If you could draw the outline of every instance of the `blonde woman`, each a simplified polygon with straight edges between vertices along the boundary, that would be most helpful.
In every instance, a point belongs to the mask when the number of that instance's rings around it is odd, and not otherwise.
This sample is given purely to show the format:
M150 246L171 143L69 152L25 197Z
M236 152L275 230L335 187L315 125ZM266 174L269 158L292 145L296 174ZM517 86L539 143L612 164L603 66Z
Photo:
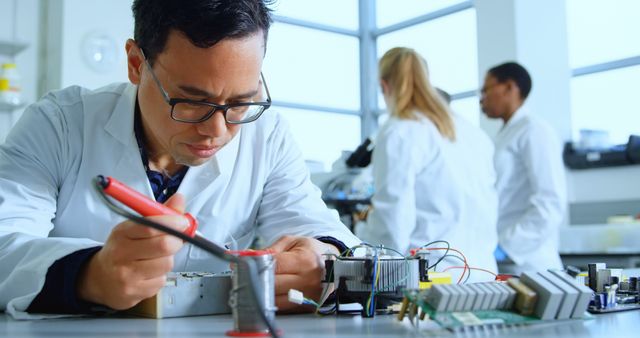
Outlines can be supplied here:
M368 216L367 222L358 224L356 233L362 240L375 245L381 244L408 254L410 249L420 247L432 241L443 240L464 253L470 266L496 272L496 264L493 253L497 243L496 225L497 211L497 198L494 186L495 178L492 161L493 149L491 141L481 130L453 114L429 81L427 66L423 58L412 49L404 48L395 48L388 51L379 62L380 82L390 116L378 133L372 159L374 180L376 191L372 199L373 209ZM437 271L464 265L457 258L447 257L437 265ZM492 275L473 269L470 280L477 281L494 279ZM429 263L434 264L445 251L434 251ZM451 268L452 273L456 279L464 270ZM441 243L433 247L447 247Z

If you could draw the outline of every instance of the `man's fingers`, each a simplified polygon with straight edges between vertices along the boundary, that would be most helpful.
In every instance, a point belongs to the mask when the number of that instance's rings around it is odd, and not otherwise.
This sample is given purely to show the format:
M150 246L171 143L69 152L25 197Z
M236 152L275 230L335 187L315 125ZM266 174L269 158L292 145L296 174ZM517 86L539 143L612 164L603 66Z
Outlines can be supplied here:
M274 243L269 247L264 249L270 251L276 254L290 250L291 248L295 246L298 239L297 237L293 236L283 236Z
M321 256L312 251L296 250L297 251L284 252L274 255L276 263L275 272L277 274L299 274L317 269L323 269L324 265Z
M117 226L117 231L123 233L126 238L131 239L143 239L158 236L165 235L165 232L146 226L132 222L123 222ZM150 216L148 219L179 231L183 231L189 226L189 222L187 218L183 216L171 215L165 215L161 216Z
M169 207L178 212L181 214L185 214L185 199L183 195L179 193L176 193L170 197L164 204Z
M169 235L164 235L143 239L129 241L133 247L130 254L132 260L146 260L175 255L183 246L184 242L179 238Z

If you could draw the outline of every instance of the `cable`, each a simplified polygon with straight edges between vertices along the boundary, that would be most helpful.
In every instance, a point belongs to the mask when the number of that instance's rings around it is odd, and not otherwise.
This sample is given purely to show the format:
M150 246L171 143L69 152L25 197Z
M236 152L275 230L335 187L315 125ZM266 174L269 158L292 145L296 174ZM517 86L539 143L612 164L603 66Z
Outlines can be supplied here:
M266 316L265 310L266 304L263 304L256 291L259 280L258 272L256 264L253 260L246 258L232 255L227 253L226 250L212 242L196 234L193 238L181 232L161 224L136 215L125 210L113 203L105 193L99 181L94 178L94 184L99 196L112 211L136 223L153 228L179 238L186 242L190 243L201 249L206 251L216 257L240 265L244 265L249 272L251 296L260 309L260 316L273 338L278 338L280 337L274 323Z
M428 246L439 243L443 243L447 245L447 249L442 257L432 265L427 267L427 270L433 268L443 260L444 258L448 253L450 249L450 244L448 241L442 240L436 240L426 244L419 248L419 250L422 249L427 249Z
M454 248L446 247L448 248L424 248L424 250L430 250L428 251L435 250L446 250L444 257L445 255L446 257L446 253L450 251L453 251L461 255L464 261L465 266L464 270L457 283L459 285L462 280L462 279L467 271L468 263L468 262L465 255L460 251ZM439 263L438 261L436 264Z
M467 267L467 269L481 271L492 275L497 278L497 274L489 270L483 269L484 268L471 267ZM463 266L451 266L444 269L443 272L452 269L461 269L466 268Z
M460 257L460 256L449 254L442 257L445 258L450 257L455 258L459 260L464 264L466 264L466 263L463 258ZM467 270L467 275L463 283L464 284L466 284L467 283L469 279L471 274L471 270ZM444 272L449 269L447 268L445 268L442 272ZM467 266L468 268L468 265Z

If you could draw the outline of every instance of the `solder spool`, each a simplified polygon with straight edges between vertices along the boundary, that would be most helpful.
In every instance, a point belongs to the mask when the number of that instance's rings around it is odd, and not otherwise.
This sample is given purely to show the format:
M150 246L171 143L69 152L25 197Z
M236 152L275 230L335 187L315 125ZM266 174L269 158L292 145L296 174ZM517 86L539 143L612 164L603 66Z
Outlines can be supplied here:
M271 335L266 325L263 321L258 311L265 311L265 315L270 321L274 320L276 308L275 303L275 261L270 251L264 250L243 250L241 251L233 251L228 253L249 259L252 259L256 264L258 270L259 280L259 284L255 285L257 294L264 306L264 310L260 308L259 304L256 304L252 296L249 283L250 279L249 272L245 266L233 264L232 284L232 288L229 300L229 305L232 310L232 314L234 321L234 329L225 333L229 336L236 337L267 337Z

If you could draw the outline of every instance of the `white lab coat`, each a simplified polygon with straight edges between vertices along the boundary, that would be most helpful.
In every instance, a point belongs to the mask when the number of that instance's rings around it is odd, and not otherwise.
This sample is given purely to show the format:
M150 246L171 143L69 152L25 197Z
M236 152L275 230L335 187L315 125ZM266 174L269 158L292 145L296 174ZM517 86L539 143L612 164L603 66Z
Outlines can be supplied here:
M457 141L453 143L443 138L430 120L423 118L416 120L401 120L391 116L379 132L372 158L375 191L372 201L373 206L366 223L358 223L355 233L364 241L373 244L382 244L406 253L412 248L417 248L435 240L446 240L455 248L463 252L471 266L496 271L496 263L493 254L497 241L496 227L497 209L497 198L494 186L495 174L492 163L493 145L484 133L464 120L454 115L454 122L456 126ZM494 279L491 275L473 270L470 281L484 281ZM448 258L437 266L437 272L449 266L462 266L462 262ZM451 270L455 280L463 270ZM435 263L435 259L430 259L430 264ZM445 247L439 244L432 247Z
M28 108L0 149L0 310L5 309L15 317L29 317L24 311L42 288L48 267L58 259L77 250L99 245L105 241L115 225L123 221L122 217L111 212L98 197L91 180L98 174L112 176L148 196L153 196L140 156L133 130L134 110L137 88L129 84L116 84L94 91L73 87L47 95L44 99ZM255 122L244 125L238 135L205 164L190 168L177 191L186 196L186 210L197 217L203 235L216 243L242 249L247 248L258 234L268 244L287 234L307 236L332 236L351 246L361 243L339 220L336 213L327 209L320 197L320 191L311 182L300 152L294 143L284 121L271 109ZM205 271L228 270L228 264L218 261L202 250L186 245L175 257L175 271Z
M499 219L498 223L499 243L502 248L517 266L513 273L528 271L562 268L558 250L559 226L563 220L566 207L566 185L561 145L557 135L546 122L528 113L526 109L519 109L499 132L495 141L496 145L495 164L498 177L497 187L499 195Z

